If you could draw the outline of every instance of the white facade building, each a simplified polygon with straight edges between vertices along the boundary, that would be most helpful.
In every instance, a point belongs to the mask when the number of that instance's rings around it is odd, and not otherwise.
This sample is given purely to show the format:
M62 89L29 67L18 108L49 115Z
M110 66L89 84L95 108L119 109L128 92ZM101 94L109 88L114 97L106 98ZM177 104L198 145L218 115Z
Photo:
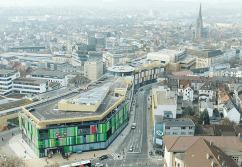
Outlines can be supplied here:
M176 118L177 108L177 99L176 92L174 91L164 90L164 88L160 87L162 88L154 89L153 88L152 95L153 93L152 97L154 101L152 108L153 109L154 107L153 117L156 115L160 115L166 118Z
M48 79L49 83L51 82L55 82L60 83L61 87L69 85L68 84L68 80L72 78L69 78L69 74L68 73L64 73L51 71L36 71L30 74L30 78L44 79Z
M213 108L214 110L213 102L205 101L201 101L200 104L200 112L203 112L206 108L207 110L210 118L211 117L213 116Z
M12 81L17 78L20 77L20 72L15 71L11 70L0 70L0 95L6 95L12 92L13 88Z
M14 93L27 94L31 93L34 94L44 93L44 92L48 91L48 80L46 79L42 79L26 78L20 78L13 80L13 89Z
M235 107L233 103L230 101L224 106L224 108L223 113L225 118L228 118L229 120L234 122L238 124L240 121L241 114L240 113Z

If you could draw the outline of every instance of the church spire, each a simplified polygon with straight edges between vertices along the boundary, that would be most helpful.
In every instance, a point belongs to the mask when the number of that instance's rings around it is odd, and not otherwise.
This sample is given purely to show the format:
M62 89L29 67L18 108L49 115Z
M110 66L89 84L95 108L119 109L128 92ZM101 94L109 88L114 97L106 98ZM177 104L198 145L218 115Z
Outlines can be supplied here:
M201 7L201 3L200 3L199 16L200 19L202 19L202 14Z
M201 2L200 5L199 12L196 23L196 29L195 36L198 40L199 39L203 38L204 34L203 33L203 26L202 15Z

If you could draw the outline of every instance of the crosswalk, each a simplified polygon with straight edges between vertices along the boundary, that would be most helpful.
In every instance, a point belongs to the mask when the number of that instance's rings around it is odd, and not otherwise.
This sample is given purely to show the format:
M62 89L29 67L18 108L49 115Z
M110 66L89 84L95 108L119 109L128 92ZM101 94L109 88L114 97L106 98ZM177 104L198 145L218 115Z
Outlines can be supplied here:
M121 155L117 153L115 153L115 152L110 155L113 156L114 160L121 159Z

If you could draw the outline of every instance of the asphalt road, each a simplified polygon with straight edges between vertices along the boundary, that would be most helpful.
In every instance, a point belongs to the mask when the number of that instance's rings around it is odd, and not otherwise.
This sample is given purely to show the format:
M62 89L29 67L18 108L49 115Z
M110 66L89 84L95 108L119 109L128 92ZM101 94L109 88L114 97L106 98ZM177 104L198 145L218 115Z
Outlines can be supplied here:
M161 157L156 158L152 158L148 155L147 136L147 104L149 91L149 87L145 87L147 88L142 91L138 91L137 93L138 94L134 96L134 101L136 101L135 106L136 107L135 122L137 125L135 130L131 130L115 153L111 154L113 155L109 155L108 159L100 161L98 159L94 159L91 164L94 164L98 162L104 164L104 166L109 167L126 167L133 166L131 167L142 166L150 166L155 167L157 166L162 167L163 165L163 158ZM133 146L133 150L131 153L129 150L130 146ZM120 158L118 158L118 155L120 155Z

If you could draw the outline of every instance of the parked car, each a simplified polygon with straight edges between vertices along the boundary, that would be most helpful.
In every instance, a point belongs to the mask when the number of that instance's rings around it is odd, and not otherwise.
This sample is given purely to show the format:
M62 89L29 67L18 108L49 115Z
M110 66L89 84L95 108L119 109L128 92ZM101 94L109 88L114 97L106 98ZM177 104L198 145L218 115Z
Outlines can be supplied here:
M108 156L106 155L102 155L99 159L99 160L103 160L108 158Z

